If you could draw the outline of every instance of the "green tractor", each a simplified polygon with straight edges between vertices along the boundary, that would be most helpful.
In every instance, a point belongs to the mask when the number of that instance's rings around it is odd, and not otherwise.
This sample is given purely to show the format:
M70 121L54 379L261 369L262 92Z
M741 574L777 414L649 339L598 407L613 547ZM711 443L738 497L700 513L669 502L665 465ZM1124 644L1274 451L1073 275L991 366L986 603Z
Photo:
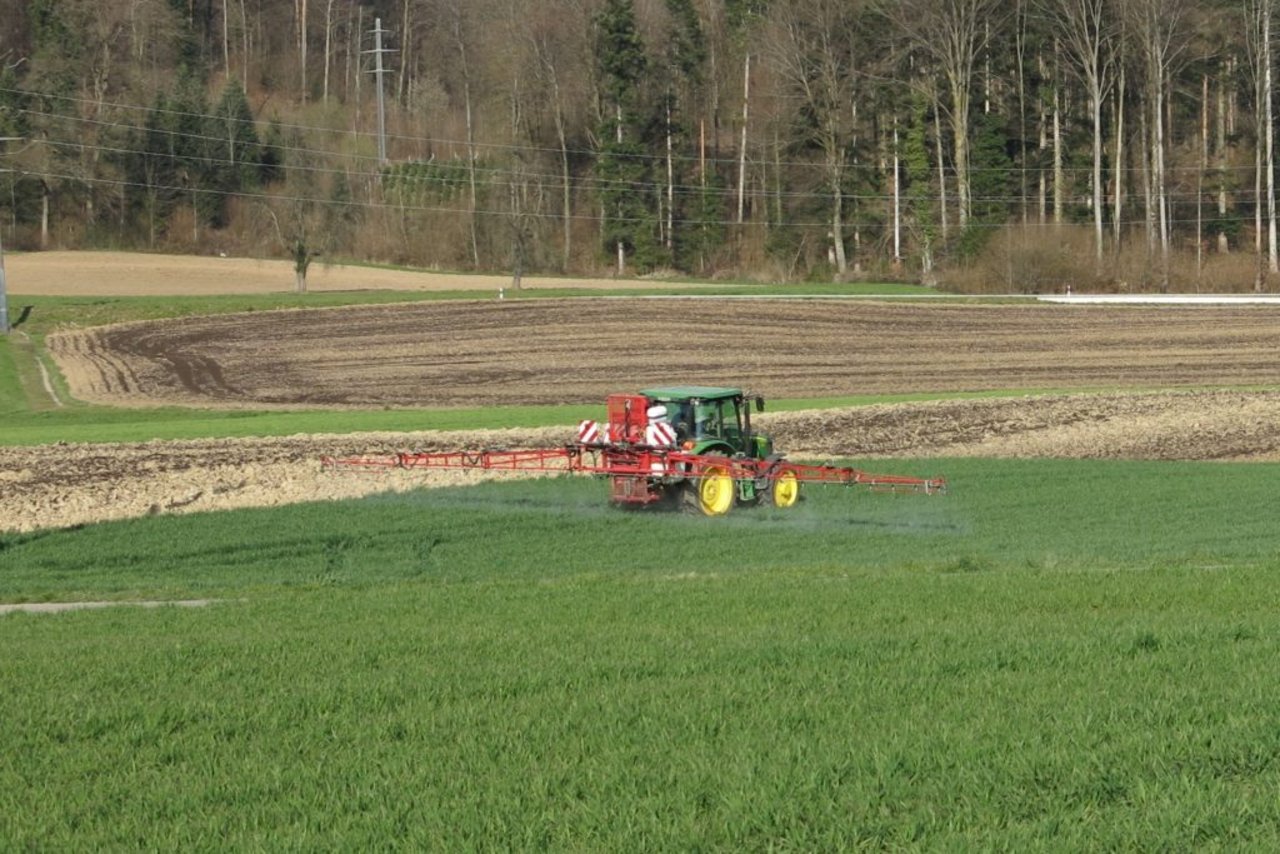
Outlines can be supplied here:
M667 410L662 417L674 430L677 448L689 454L754 461L756 476L735 478L731 467L713 465L701 471L701 476L676 484L675 495L683 509L713 516L726 514L736 504L769 504L782 508L792 508L800 498L799 480L793 471L776 471L771 464L781 464L784 458L775 454L772 439L751 429L751 410L764 411L764 400L760 397L748 398L741 389L697 386L673 386L647 389L640 392L652 405Z

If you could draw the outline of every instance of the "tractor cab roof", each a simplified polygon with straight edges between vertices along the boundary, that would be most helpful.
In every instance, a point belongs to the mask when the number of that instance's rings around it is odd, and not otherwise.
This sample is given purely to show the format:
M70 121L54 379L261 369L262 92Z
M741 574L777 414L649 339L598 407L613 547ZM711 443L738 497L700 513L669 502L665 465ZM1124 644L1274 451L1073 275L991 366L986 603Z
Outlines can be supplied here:
M661 401L682 401L694 399L705 400L714 400L740 398L743 394L742 390L738 388L699 386L679 386L663 387L641 390L640 394L651 399Z

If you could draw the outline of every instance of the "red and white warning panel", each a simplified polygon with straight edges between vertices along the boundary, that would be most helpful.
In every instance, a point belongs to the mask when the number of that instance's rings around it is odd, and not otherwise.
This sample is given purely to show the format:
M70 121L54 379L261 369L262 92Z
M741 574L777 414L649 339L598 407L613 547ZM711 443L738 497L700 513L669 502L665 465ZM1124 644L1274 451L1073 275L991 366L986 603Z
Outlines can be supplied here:
M588 445L599 444L603 442L620 442L625 440L618 438L628 434L625 425L604 425L610 431L606 440L600 424L593 420L584 420L579 423L577 430L577 441L581 444ZM665 421L651 421L644 429L642 444L658 448L670 448L675 447L677 439L676 429Z
M584 420L579 423L577 435L579 442L583 444L594 444L600 442L600 428L598 423L592 420Z
M646 427L645 444L655 447L675 447L677 435L674 427L665 421L656 421L651 423Z

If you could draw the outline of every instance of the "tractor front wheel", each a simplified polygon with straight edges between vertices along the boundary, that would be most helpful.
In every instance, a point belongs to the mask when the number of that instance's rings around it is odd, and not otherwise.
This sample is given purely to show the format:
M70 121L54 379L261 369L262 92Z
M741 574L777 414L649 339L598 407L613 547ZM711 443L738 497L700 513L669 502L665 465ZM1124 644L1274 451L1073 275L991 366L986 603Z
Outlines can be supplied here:
M725 467L712 466L704 469L699 478L686 484L682 494L684 507L691 512L699 512L708 516L719 516L727 514L733 506L736 496L736 486Z

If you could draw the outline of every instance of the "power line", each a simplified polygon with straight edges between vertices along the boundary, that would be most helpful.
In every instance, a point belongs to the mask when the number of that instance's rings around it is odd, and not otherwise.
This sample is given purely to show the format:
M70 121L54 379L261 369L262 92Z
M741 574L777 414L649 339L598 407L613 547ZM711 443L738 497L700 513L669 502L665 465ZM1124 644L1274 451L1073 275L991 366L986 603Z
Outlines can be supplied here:
M54 147L119 155L135 155L162 158L175 157L166 153L159 154L134 148L99 145L75 141L47 139L43 143ZM579 189L589 190L608 189L621 186L652 193L664 191L667 184L659 182L621 182L585 177L572 184ZM390 177L385 172L354 171L346 169L298 164L286 168L296 172L307 172L380 182ZM816 202L829 202L833 196L828 192L773 191L769 194L770 198ZM419 185L406 191L410 195L428 191L434 180L432 176L404 174L391 176L395 181ZM889 205L893 193L842 193L843 200L872 204ZM970 198L974 204L999 204L1017 207L1024 201L1021 196L995 196L983 195ZM485 175L487 186L504 186L503 179L511 179L516 174L511 170L478 168L477 172ZM200 162L221 166L246 166L245 162L222 157L203 155L198 158ZM705 190L713 197L731 198L737 193L731 187ZM555 174L520 173L521 177L547 178L558 184L562 177ZM922 197L916 195L912 199L932 204L941 203L944 197L933 195ZM676 184L675 188L683 193L704 191L699 186ZM1214 191L1207 187L1200 197L1210 197ZM1076 199L1073 205L1084 205L1086 200ZM1175 193L1172 199L1176 205L1180 199ZM70 180L88 180L81 175ZM396 193L402 192L394 188L387 192ZM953 201L954 196L947 196L946 201Z
M470 143L461 139L389 133L387 139L435 148L465 149L469 146L501 152L535 152L559 156L565 154L575 157L597 157L600 153L599 149L570 147L564 148L524 144L483 142ZM228 123L250 124L256 129L261 122L256 119L243 119L211 113L201 113L115 102L101 102L69 96L34 92L29 90L0 87L0 92L48 98L100 108L106 107ZM372 138L376 144L376 133L309 125L269 121L265 123L286 130L345 136L357 139ZM1225 170L1215 165L1202 170L1197 166L1166 166L1165 173L1213 174L1234 173L1253 174L1252 166L1229 167ZM1039 174L1051 171L1050 167L1011 165L1007 167L970 167L969 174L1005 173L1016 175L1020 173ZM135 125L23 108L29 114L93 123L98 125L145 129ZM362 155L332 150L282 146L283 150L308 152L327 156L369 160L377 160L376 155ZM769 159L767 164L788 168L820 168L822 164L809 161L784 160L780 161ZM880 166L869 163L846 163L844 168L853 171L881 172ZM1130 174L1145 171L1141 166L1112 167L1106 170L1108 174ZM732 157L708 157L705 162L736 168L737 160ZM1092 166L1078 167L1064 167L1063 172L1079 177L1089 177ZM701 162L700 154L674 154L674 160L690 165ZM628 156L632 159L665 162L666 155L638 153ZM194 138L225 139L195 134Z
M145 133L158 133L169 137L215 143L220 146L229 142L227 137L193 133L108 122L101 120L23 110L27 113L61 121L84 123ZM576 175L571 184L575 189L589 191L626 187L646 193L658 192L667 189L665 182L654 180L627 182L586 175ZM280 165L285 171L314 173L375 181L389 177L386 172L317 165L304 162ZM162 157L177 155L134 148L46 138L40 142L51 146L114 154ZM728 185L721 186L678 183L671 188L686 196L728 199L736 197L736 190ZM320 159L324 157L345 158L361 163L372 163L374 158L358 154L295 146L272 146L282 151L314 156L307 159ZM823 202L832 198L829 191L774 190L768 193L769 198L805 202ZM512 178L515 170L466 164L466 168L486 177L486 183L493 187ZM972 201L1020 206L1028 201L1019 195L972 196ZM887 203L890 193L860 193L844 192L841 197L852 202ZM534 179L553 186L560 186L564 178L560 173L530 172L522 170L519 177ZM400 182L416 182L425 188L433 181L433 176L400 173L389 176ZM203 153L192 159L211 164L241 166L245 163ZM929 195L921 200L932 203L951 201L955 196ZM1202 189L1201 196L1209 196L1217 190L1210 184ZM820 164L805 164L808 169L820 169ZM1236 196L1248 199L1248 195L1237 192ZM225 117L213 116L213 120L220 121ZM1081 199L1072 204L1084 204ZM1088 170L1076 170L1087 174Z

